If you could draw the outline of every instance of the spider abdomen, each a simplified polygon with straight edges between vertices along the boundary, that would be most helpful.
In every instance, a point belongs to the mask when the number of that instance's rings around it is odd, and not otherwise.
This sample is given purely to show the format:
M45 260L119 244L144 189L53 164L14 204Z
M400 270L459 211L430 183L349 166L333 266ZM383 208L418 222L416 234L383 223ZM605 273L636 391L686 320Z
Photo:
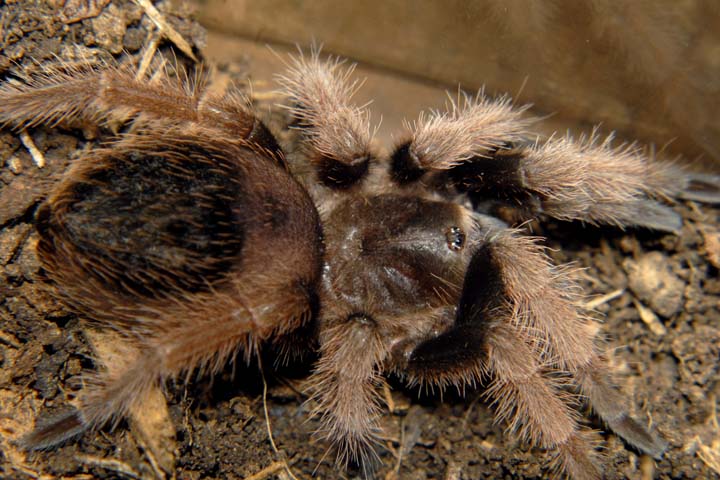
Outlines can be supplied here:
M231 168L223 175L207 166L197 163L186 169L174 159L134 154L126 157L116 156L100 162L71 188L62 193L63 202L52 201L44 205L39 216L39 227L43 233L42 252L52 248L48 243L62 236L76 256L94 259L93 263L82 268L90 275L101 276L117 289L127 289L143 296L152 296L177 287L192 291L204 289L221 278L241 256L245 232L244 222L232 201L223 200L232 198Z

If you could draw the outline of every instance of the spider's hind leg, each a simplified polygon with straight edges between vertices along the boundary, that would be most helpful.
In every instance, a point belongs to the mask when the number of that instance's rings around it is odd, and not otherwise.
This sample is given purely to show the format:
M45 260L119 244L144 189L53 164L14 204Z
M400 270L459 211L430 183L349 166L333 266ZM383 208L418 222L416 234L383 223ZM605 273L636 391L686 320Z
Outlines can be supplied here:
M141 116L146 119L167 121L175 124L187 122L216 130L216 134L223 134L232 139L244 139L267 150L275 156L275 160L284 165L279 146L264 124L253 115L248 99L238 94L229 94L222 97L208 95L205 87L207 76L200 71L192 80L187 78L173 79L165 71L161 71L150 81L136 78L135 71L131 67L106 65L98 68L88 64L70 66L60 63L47 67L24 82L6 82L0 86L0 125L9 125L19 130L43 124L52 126L65 121L79 121L84 123L97 124L114 119L125 120L130 117Z

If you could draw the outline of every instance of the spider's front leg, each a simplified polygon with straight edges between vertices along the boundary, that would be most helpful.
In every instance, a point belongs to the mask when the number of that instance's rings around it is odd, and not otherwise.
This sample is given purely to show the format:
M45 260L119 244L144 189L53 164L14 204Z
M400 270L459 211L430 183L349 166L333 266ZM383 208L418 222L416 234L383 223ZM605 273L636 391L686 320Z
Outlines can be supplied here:
M516 232L495 230L474 255L467 272L455 324L442 334L419 343L398 367L406 372L411 383L444 386L474 383L485 375L493 381L486 393L496 405L497 416L531 443L556 452L558 467L573 478L592 479L601 477L592 432L580 426L568 389L577 389L585 396L598 414L617 434L642 451L659 458L665 448L665 442L651 434L628 414L620 393L611 386L608 367L595 341L597 326L578 311L573 298L577 288L568 276L568 272L552 265L534 239L520 236Z
M399 185L410 185L420 182L433 188L453 190L472 195L475 200L507 203L524 210L531 215L544 214L554 218L621 227L638 226L667 231L678 231L682 223L679 215L660 202L681 198L710 202L720 202L720 177L694 174L675 164L651 158L634 145L612 146L612 136L601 140L595 132L588 138L552 137L546 141L533 140L527 131L530 121L520 115L525 110L514 108L506 98L494 101L480 95L476 98L466 97L458 104L453 103L450 111L423 117L416 123L410 139L398 146L392 157L391 175Z
M312 377L311 399L317 402L312 415L320 417L321 425L318 433L331 442L337 453L337 463L344 468L352 463L360 466L366 478L372 478L379 461L377 450L380 444L380 429L378 423L380 412L379 386L383 383L381 368L387 354L387 347L375 319L363 314L351 314L346 317L324 322L320 338L320 358Z

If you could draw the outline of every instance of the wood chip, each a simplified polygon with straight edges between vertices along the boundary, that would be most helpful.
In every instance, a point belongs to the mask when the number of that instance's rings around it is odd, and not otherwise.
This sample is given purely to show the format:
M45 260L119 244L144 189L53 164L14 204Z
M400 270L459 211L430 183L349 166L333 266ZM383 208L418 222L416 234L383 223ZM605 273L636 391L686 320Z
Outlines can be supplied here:
M15 156L11 156L7 161L7 164L11 172L16 175L22 173L23 167L22 169L22 164L19 158Z
M462 476L462 468L461 464L456 462L450 461L447 467L444 475L443 480L461 480Z
M670 318L681 310L683 306L683 294L686 284L670 269L671 259L664 253L657 250L641 255L636 259L624 259L623 265L628 277L628 289L633 292L638 299L651 308L653 312L665 318Z
M645 322L649 329L655 334L659 336L663 336L667 334L667 329L659 319L659 317L650 309L645 306L637 300L632 300L639 314L641 319Z

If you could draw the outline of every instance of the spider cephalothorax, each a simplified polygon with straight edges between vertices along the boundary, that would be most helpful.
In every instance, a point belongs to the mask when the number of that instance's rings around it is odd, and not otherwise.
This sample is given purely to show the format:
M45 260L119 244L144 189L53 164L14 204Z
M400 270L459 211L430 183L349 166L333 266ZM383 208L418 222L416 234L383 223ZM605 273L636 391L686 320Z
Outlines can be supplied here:
M39 254L47 274L67 301L97 323L120 332L138 355L122 367L94 377L76 411L39 427L24 440L29 447L48 447L84 430L123 416L150 386L200 367L215 371L240 349L250 356L266 342L279 343L292 353L295 330L315 320L320 357L311 376L311 401L322 425L321 432L337 447L340 463L359 462L370 476L378 437L379 391L385 373L394 373L409 383L440 388L485 382L498 416L530 442L556 452L556 467L574 478L600 478L592 431L580 424L573 402L583 395L609 427L635 447L658 458L666 444L628 415L621 393L613 387L595 323L577 307L578 288L568 268L552 265L538 239L526 236L491 215L499 205L511 205L528 215L619 226L640 226L669 231L677 230L681 219L661 201L682 197L717 202L718 178L697 178L674 165L649 159L633 146L611 147L611 139L555 137L542 142L529 134L530 120L506 98L464 97L447 110L421 117L389 156L383 158L374 148L368 112L349 103L356 84L349 80L352 70L314 55L292 59L286 74L279 78L303 147L287 160L273 137L239 96L216 98L165 79L154 83L139 82L126 68L56 68L26 84L7 83L0 88L0 121L18 128L70 120L104 121L118 112L135 118L132 132L79 158L38 210Z

